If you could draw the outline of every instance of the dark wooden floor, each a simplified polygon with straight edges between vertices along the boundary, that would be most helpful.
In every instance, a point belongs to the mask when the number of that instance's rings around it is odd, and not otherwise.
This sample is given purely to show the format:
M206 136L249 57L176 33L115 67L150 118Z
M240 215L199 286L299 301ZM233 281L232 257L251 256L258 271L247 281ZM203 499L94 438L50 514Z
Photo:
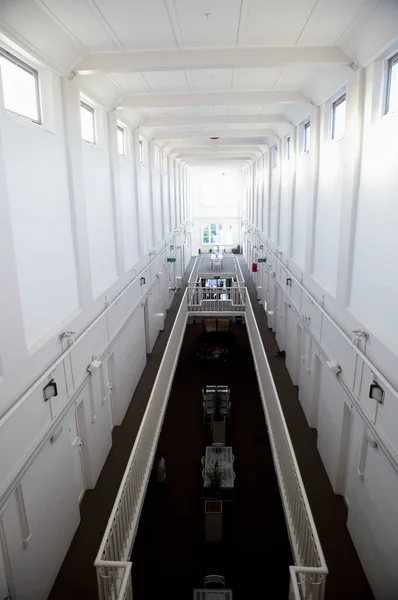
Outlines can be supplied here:
M193 357L200 333L193 325L188 329L161 436L159 449L167 459L167 480L163 490L150 486L147 496L133 555L133 578L135 595L141 598L151 598L155 595L189 596L193 587L201 585L204 574L213 569L226 575L227 585L234 588L236 598L260 593L266 597L287 598L284 590L288 580L287 566L291 560L268 443L257 391L245 394L247 380L256 387L251 357L243 327L235 328L234 335L240 347L234 369L219 380L208 381L209 374L201 370L190 370L194 364ZM242 261L242 267L289 428L330 572L327 588L327 599L368 600L373 598L346 527L346 509L342 498L334 494L316 448L316 432L309 428L283 361L272 356L277 349L273 333L267 328L265 313L259 305L249 272ZM160 362L182 295L179 291L167 316L165 330L161 333L148 362L122 425L113 431L113 446L95 489L86 493L81 506L82 520L50 595L51 600L76 598L88 600L97 598L94 561ZM231 386L232 420L228 433L235 452L237 501L225 507L225 538L222 544L204 544L203 539L203 506L199 496L200 461L209 433L200 423L200 388L203 383L224 383Z

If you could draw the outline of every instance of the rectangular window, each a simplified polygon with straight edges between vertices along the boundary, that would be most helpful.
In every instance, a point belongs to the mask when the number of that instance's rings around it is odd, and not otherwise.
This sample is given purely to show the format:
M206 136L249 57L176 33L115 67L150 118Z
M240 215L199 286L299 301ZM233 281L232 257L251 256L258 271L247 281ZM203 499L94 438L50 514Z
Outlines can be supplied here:
M304 152L308 152L310 149L310 121L304 124L303 148Z
M125 141L124 137L125 135L125 131L122 127L118 126L117 129L117 138L118 152L119 154L124 156L125 154Z
M392 112L397 113L398 111L398 53L388 60L388 69L387 86L386 103L385 112L388 113Z
M346 109L346 96L345 94L334 102L332 106L332 128L331 135L332 139L338 139L344 136L345 131Z
M143 151L143 140L139 140L139 162L142 163L144 162Z
M286 139L286 156L287 160L290 160L290 153L291 139L289 135Z
M233 241L232 229L232 225L226 225L218 223L213 223L211 224L206 224L202 226L202 242L204 245L207 244L215 245L219 244L224 245L232 245Z
M277 145L276 145L272 147L272 166L274 169L277 165L277 156L278 150Z
M95 131L95 121L94 108L89 105L82 100L80 104L81 128L82 139L89 143L96 144Z
M155 147L154 150L154 165L156 170L160 170L160 153L159 148Z
M8 52L0 48L0 71L2 82L5 108L10 111L18 115L26 117L36 123L41 123L40 105L38 79L38 72L34 69Z

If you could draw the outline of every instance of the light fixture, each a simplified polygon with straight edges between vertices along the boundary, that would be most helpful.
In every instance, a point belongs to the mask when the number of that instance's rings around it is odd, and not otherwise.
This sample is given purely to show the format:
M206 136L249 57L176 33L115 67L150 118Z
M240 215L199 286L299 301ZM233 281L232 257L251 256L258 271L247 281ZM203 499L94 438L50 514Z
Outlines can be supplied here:
M286 286L292 286L292 280L291 278L287 278L286 281Z
M92 374L97 370L99 369L102 363L102 361L100 360L94 359L87 368L87 371L91 374Z
M43 391L44 401L48 401L50 398L58 395L57 386L57 385L54 379L52 379L43 389Z
M140 285L145 285L146 282L145 277L141 277L140 280Z
M370 398L374 399L381 404L383 404L384 400L384 391L375 380L374 382L370 385L369 396Z
M174 250L174 245L170 245L170 250Z
M260 244L259 248L261 249L259 250L263 250L264 247L263 244Z

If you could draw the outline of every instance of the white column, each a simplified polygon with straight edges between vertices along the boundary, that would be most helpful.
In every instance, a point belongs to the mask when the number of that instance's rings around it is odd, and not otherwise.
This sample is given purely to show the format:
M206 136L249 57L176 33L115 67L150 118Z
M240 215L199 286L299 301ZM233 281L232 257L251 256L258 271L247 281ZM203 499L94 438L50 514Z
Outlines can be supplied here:
M108 148L110 165L111 185L112 203L114 222L114 228L115 246L117 273L120 277L125 271L123 232L121 199L119 169L119 158L117 140L117 115L115 110L107 113L108 143Z

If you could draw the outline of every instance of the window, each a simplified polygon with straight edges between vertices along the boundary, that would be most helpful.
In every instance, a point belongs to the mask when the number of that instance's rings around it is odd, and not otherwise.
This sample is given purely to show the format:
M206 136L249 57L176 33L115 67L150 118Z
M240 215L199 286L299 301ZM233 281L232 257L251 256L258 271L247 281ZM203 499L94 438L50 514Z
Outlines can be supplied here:
M214 245L214 244L229 245L233 245L232 225L216 224L206 224L202 226L202 243Z
M125 154L125 141L124 137L125 135L125 131L121 126L117 126L117 140L118 152L119 154L124 156Z
M143 151L143 140L139 140L139 162L142 163L144 162Z
M274 169L277 165L277 161L278 151L277 145L276 145L272 147L272 166Z
M81 123L81 127L82 139L90 143L96 144L95 133L95 125L94 108L82 101L81 101L80 105Z
M286 156L287 160L290 160L290 153L291 139L289 135L286 139Z
M155 147L154 150L154 165L156 170L160 170L160 153L159 148Z
M18 115L26 117L32 121L37 123L41 123L38 77L37 71L5 50L0 49L0 69L4 98L4 104L6 109Z
M332 130L331 135L332 139L337 139L343 137L345 132L346 108L346 96L345 94L334 102L332 106Z
M386 105L385 112L388 113L393 112L397 113L398 109L398 54L395 54L388 62L387 92L386 97Z
M304 124L304 129L303 148L304 152L308 152L310 148L310 121L309 121Z

